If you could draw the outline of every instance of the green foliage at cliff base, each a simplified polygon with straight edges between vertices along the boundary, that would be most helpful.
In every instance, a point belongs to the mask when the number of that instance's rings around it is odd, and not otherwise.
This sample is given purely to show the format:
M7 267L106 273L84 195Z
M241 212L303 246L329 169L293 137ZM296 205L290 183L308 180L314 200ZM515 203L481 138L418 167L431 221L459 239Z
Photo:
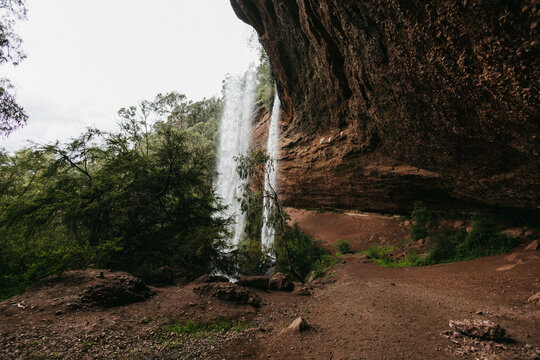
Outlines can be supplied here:
M444 230L438 230L436 226L440 215L428 211L423 204L418 203L410 218L413 222L408 239L401 244L387 247L379 246L372 247L365 252L370 258L381 265L393 267L421 266L469 260L481 257L507 253L519 244L519 240L507 236L492 226L487 218L479 217L473 217L472 231L452 229ZM408 241L426 239L426 252L421 255L410 249L406 253L405 257L399 260L393 258L393 253L405 251Z

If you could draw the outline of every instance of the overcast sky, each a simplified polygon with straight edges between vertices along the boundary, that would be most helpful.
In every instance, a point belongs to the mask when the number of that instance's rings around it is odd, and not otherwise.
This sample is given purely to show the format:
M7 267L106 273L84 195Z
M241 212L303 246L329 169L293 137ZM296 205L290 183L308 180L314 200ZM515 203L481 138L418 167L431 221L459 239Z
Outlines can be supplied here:
M151 99L159 92L178 91L195 100L220 94L222 80L227 73L235 74L247 69L256 56L256 51L249 45L252 29L236 18L228 0L28 0L28 20L19 26L24 48L29 57L17 67L5 66L0 67L0 76L10 78L16 87L19 102L29 114L28 126L1 140L0 145L12 151L23 146L28 139L42 143L76 136L87 126L96 126L102 129L114 129L117 109L133 105L144 99Z

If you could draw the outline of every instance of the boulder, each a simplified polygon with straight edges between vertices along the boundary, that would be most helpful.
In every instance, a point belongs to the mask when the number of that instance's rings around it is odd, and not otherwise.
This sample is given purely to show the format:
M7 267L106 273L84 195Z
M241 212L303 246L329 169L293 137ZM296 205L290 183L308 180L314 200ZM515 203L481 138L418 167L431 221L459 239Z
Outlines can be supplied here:
M221 282L227 283L231 281L227 278L228 277L217 275L210 274L206 274L202 276L193 281L193 283L197 284L212 283L223 283Z
M465 320L463 321L450 321L449 326L458 332L465 336L482 340L494 341L499 342L507 340L506 332L505 329L491 321L487 320Z
M299 333L309 329L309 325L308 324L302 317L297 317L287 328L283 329L282 333Z
M539 240L535 240L528 244L525 248L526 251L535 251L539 249Z
M250 305L254 307L260 307L262 303L261 298L254 292L232 283L218 282L220 283L205 283L195 287L192 291L201 296L208 296L242 305Z
M283 273L279 272L278 272L270 279L268 288L271 290L286 291L290 292L294 290L294 285L292 281L290 280L289 276Z
M269 282L269 278L265 276L247 276L249 277L244 277L239 279L236 284L241 286L262 290L268 290Z
M41 306L44 310L49 308L64 312L93 307L115 307L146 300L155 294L143 281L124 272L112 271L100 269L87 269L67 271L45 278L31 286L23 296L40 299Z
M118 273L113 276L99 277L95 284L91 285L81 292L81 303L86 304L91 304L104 307L112 307L124 305L145 300L154 294L152 290L146 286L143 281L128 274L122 273Z

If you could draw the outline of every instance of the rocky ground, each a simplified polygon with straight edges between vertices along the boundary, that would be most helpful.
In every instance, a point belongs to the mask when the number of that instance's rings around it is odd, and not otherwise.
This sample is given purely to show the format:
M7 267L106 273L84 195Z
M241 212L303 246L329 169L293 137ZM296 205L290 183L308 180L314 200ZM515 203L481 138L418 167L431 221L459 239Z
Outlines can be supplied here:
M293 292L281 291L289 286L282 280L267 283L265 279L254 279L249 285L257 288L241 287L208 279L187 285L148 289L126 274L95 270L71 273L57 282L45 281L22 295L0 303L0 359L397 359L540 359L540 304L533 296L540 291L540 252L519 247L510 254L457 263L415 268L385 268L372 263L363 256L355 254L341 257L341 261L323 278L304 288L297 283ZM334 240L319 232L316 225L329 221L348 234L333 235L350 240L355 251L370 245L371 238L387 237L388 241L400 240L406 226L401 219L374 215L324 214L302 210L297 220L315 236L333 245ZM100 294L112 294L124 304L99 302ZM190 327L185 324L208 324L203 327ZM355 227L355 231L345 230L347 224ZM214 327L217 319L226 326ZM287 329L299 316L294 328ZM126 298L118 294L131 294Z

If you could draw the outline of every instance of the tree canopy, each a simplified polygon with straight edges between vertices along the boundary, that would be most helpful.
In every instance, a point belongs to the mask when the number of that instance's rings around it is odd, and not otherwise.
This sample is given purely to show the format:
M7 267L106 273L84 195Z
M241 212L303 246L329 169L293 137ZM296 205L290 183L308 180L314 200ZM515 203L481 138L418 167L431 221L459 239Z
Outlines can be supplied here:
M0 64L10 63L17 66L26 56L22 48L22 41L15 30L15 26L18 21L26 19L27 10L26 5L24 0L0 0ZM26 124L28 116L22 107L17 103L15 93L13 87L8 79L4 78L0 80L0 135L8 135L16 129Z
M64 144L35 145L11 155L0 152L0 282L3 287L30 282L59 271L91 265L128 271L147 280L155 279L157 269L164 266L180 268L188 278L215 270L226 271L227 263L225 248L230 220L217 216L222 207L214 192L213 183L217 119L221 103L215 98L192 103L178 93L169 93L119 111L119 130L114 132L104 132L91 127L78 137Z

